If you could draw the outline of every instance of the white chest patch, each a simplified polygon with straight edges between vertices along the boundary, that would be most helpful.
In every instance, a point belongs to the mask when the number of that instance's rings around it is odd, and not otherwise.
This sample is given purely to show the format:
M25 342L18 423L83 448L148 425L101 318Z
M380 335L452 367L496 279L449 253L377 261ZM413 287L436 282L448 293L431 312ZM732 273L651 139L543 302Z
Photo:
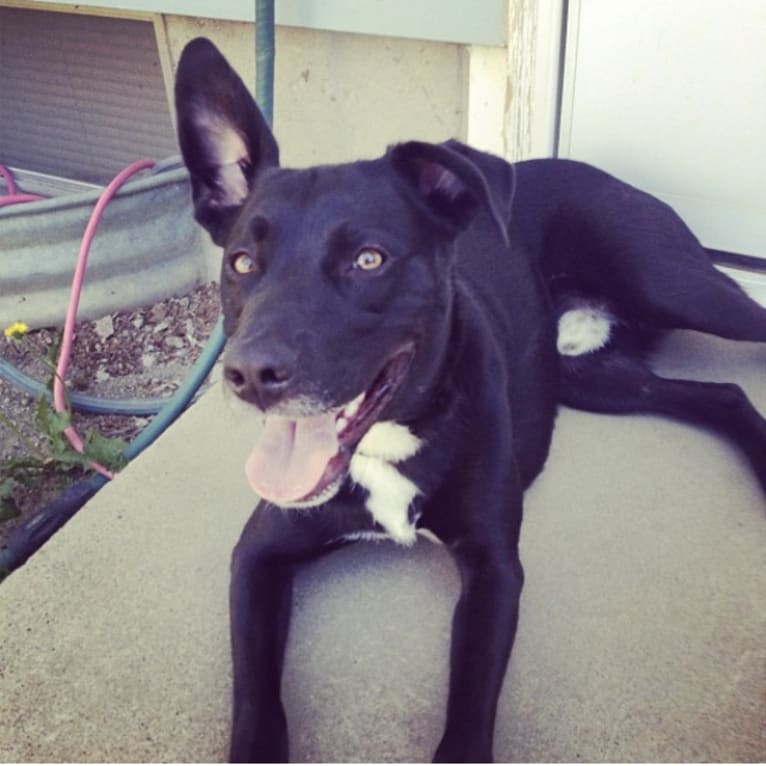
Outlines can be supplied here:
M420 449L422 442L406 427L393 422L383 422L373 425L360 442L351 460L350 474L353 481L367 490L369 494L365 506L376 522L382 526L394 541L407 545L414 544L416 537L415 523L409 518L409 506L419 493L419 488L396 468L395 464L413 456Z
M564 312L559 319L558 328L557 349L560 354L568 356L576 356L586 354L597 350L605 346L610 339L612 327L615 320L608 312L596 306L583 306Z
M421 447L421 440L410 431L407 427L391 421L382 421L372 426L358 444L355 454L377 458L390 463L397 463L415 455Z

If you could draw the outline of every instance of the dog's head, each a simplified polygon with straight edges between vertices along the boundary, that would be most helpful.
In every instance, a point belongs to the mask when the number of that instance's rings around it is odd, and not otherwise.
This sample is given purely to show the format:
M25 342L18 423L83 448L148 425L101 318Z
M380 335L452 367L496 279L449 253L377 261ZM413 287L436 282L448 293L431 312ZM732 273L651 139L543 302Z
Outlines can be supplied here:
M210 41L198 38L186 47L179 63L176 88L179 140L192 183L195 217L223 250L221 286L227 345L224 362L226 380L238 396L264 413L266 422L259 443L248 464L249 479L259 494L283 506L318 504L336 492L345 477L354 448L379 418L414 419L445 357L451 320L453 243L480 209L491 215L504 239L506 229L494 206L484 177L468 159L447 146L413 142L396 145L378 160L296 170L280 169L278 144L244 85Z

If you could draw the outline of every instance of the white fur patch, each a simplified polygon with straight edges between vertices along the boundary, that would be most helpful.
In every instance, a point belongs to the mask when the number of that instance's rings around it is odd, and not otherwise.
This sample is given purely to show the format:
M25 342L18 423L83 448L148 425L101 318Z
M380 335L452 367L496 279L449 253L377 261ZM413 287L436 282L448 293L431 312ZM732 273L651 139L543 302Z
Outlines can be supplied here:
M244 201L248 194L248 186L239 164L249 159L249 152L242 136L229 122L203 105L199 105L192 114L193 121L199 131L209 134L208 146L215 153L214 160L219 167L221 187L226 190L227 196L223 204L237 205Z
M306 395L298 396L279 402L274 406L269 409L268 417L279 417L290 420L298 420L302 418L312 417L321 414L333 411L318 397L314 397Z
M350 474L353 481L366 489L369 493L365 506L376 522L382 526L395 541L408 545L414 543L416 535L415 527L409 518L409 507L419 492L417 486L398 471L394 465L377 458L357 454L352 458Z
M609 313L595 306L583 306L564 312L559 319L558 328L557 350L560 354L570 356L577 356L595 351L605 346L609 340L614 319Z
M391 421L381 421L372 426L358 444L355 454L361 454L370 457L375 457L387 462L396 463L407 459L417 453L421 445L421 440L410 431L407 427Z
M206 104L197 104L192 113L192 119L198 131L209 134L216 139L211 145L215 152L215 161L219 164L224 165L235 164L248 157L248 151L243 137L233 126L231 122L225 119L215 111L208 109Z
M343 535L340 539L347 542L356 542L360 541L369 542L378 542L391 540L390 535L384 532L368 531L360 531ZM416 528L416 534L437 545L443 545L443 541L434 533L430 530L426 528Z
M360 531L347 534L342 536L338 539L348 542L355 542L359 541L372 542L379 542L389 540L391 539L388 533L372 531Z
M443 545L443 541L432 531L429 529L421 527L417 529L417 534L423 537L431 542L435 544Z
M376 522L382 526L394 541L407 545L414 544L416 537L415 523L409 518L409 507L419 492L418 486L398 471L394 464L413 456L421 446L422 442L404 426L391 422L382 422L374 425L360 442L350 464L350 474L353 481L367 490L369 494L365 506Z

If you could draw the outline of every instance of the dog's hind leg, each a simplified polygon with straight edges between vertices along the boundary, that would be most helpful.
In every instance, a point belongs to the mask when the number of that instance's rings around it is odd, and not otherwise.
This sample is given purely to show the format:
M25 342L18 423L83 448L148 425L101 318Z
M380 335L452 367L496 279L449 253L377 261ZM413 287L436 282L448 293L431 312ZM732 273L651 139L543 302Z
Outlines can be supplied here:
M552 279L566 277L576 287L588 293L606 297L632 320L665 329L692 329L736 340L766 342L766 310L750 298L735 281L715 267L712 257L672 208L654 197L615 180L602 178L597 190L567 201L577 212L577 218L551 227L543 251L544 269Z
M573 408L595 412L620 414L637 413L649 413L662 415L708 428L729 439L740 447L749 460L762 487L766 493L766 421L753 406L742 389L735 384L705 382L664 378L654 373L642 358L615 348L605 348L579 356L561 356L561 402Z
M624 295L634 298L634 310L646 321L663 328L691 329L735 340L766 342L766 310L747 295L737 283L714 267L704 252L700 252L699 257L692 262L682 260L688 267L679 272L678 265L653 259L647 272L642 274L638 288L625 286Z

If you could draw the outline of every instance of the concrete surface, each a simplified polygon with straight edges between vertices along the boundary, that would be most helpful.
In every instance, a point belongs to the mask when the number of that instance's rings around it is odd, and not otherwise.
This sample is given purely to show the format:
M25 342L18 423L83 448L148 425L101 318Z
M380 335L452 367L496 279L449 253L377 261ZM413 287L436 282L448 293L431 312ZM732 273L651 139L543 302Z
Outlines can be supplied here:
M651 417L611 418L562 410L548 467L529 493L522 554L527 574L519 633L497 718L496 756L499 761L764 761L766 710L766 538L763 497L738 453L725 443L684 426ZM0 589L0 761L216 761L225 757L230 691L226 603L228 555L253 502L243 477L242 462L253 435L249 426L229 411L216 389L191 410ZM446 551L425 541L408 551L389 544L359 544L305 568L299 580L284 684L293 758L299 761L420 761L429 759L442 725L449 623L458 581ZM766 412L766 347L723 342L683 332L666 344L663 368L711 379L737 379Z

